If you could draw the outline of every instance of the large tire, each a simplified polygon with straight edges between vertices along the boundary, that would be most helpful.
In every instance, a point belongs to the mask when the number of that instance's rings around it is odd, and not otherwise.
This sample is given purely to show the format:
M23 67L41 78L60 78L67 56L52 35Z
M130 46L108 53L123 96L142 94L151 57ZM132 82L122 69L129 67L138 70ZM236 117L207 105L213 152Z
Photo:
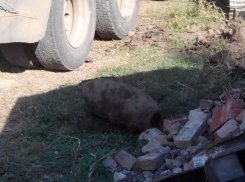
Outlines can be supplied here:
M139 0L96 0L97 13L96 26L96 33L103 39L114 39L118 40L122 39L127 36L129 31L132 30L135 25L137 19L139 8Z
M44 67L48 69L61 70L73 70L79 67L86 59L91 48L94 37L95 30L96 16L96 6L95 1L91 0L53 0L49 17L49 20L45 36L36 46L35 52L37 57L39 61ZM68 14L68 18L66 17Z
M39 62L34 53L34 52L33 48L31 44L21 43L11 43L7 44L2 44L1 47L3 53L5 57L12 65L24 67L29 68L37 68L41 66Z

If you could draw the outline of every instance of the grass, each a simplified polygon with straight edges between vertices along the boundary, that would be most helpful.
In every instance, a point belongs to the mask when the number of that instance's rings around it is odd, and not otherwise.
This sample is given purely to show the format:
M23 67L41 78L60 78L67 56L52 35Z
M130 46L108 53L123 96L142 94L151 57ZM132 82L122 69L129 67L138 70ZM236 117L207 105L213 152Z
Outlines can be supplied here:
M27 123L24 130L15 134L14 138L8 141L6 147L1 149L0 156L0 181L40 181L84 181L105 182L112 181L112 174L105 169L102 164L103 159L109 155L113 156L118 152L123 149L137 157L141 155L140 150L144 143L138 143L136 134L115 129L108 132L98 132L78 126L82 123L91 122L90 126L98 124L95 128L103 128L104 123L93 123L93 118L80 96L78 86L70 84L52 91L31 97L20 98L13 109L11 114L21 113L21 119ZM224 65L214 66L207 63L210 56L220 50L227 50L232 49L227 41L219 40L212 46L199 52L190 52L186 54L180 54L180 50L185 46L194 45L192 40L173 39L165 45L173 47L173 54L167 54L159 47L134 46L134 42L126 45L124 41L115 42L115 46L107 53L109 57L118 57L117 60L127 57L122 65L114 66L106 66L98 71L95 75L91 75L87 78L108 77L115 77L124 82L141 89L151 95L160 95L164 98L159 102L164 118L174 117L184 114L188 114L189 110L194 109L198 106L200 99L213 99L225 91L236 87L236 78L231 76ZM168 32L194 32L204 30L206 25L212 21L219 21L222 16L215 7L201 1L174 0L161 2L142 1L145 11L140 15L139 24L152 24L163 28ZM132 41L141 42L140 36L136 35ZM118 48L123 43L123 48Z
M196 32L205 29L208 23L214 21L220 21L220 18L223 16L213 4L208 3L204 0L170 0L172 1L167 1L164 4L159 2L153 4L154 8L148 8L139 21L141 23L148 23L153 24L165 29L165 31L170 32Z

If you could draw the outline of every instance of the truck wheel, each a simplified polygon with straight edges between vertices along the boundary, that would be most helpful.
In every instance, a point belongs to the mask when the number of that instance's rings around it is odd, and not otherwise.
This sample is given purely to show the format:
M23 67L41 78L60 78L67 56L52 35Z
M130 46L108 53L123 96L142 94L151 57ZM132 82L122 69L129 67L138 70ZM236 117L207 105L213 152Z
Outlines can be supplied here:
M37 57L39 61L44 67L48 69L63 70L73 70L79 67L86 59L92 45L94 37L95 30L96 16L96 5L94 1L90 0L52 0L52 4L47 28L46 33L43 39L39 41L35 48L35 52Z
M122 39L127 36L129 31L132 30L136 22L138 14L139 6L139 0L96 0L97 6L96 5L97 11L96 28L96 32L101 38L106 39Z
M33 48L31 44L23 43L11 43L7 44L2 44L1 47L3 53L5 57L12 65L24 67L29 68L36 68L41 66L41 65L35 55L34 52Z

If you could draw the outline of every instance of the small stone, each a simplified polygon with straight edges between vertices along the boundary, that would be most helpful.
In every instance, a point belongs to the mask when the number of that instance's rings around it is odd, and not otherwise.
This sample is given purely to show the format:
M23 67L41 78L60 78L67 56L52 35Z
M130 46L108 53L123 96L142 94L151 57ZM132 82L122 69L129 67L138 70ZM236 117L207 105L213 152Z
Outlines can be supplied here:
M165 159L166 165L166 166L168 169L172 169L177 168L181 166L181 162L176 160L170 159Z
M194 157L193 156L193 160L192 158L194 168L196 168L204 166L206 161L207 161L208 157L207 155L198 155Z
M208 141L208 139L207 138L203 136L199 136L197 141L197 145L201 144L202 145Z
M124 151L119 152L116 156L115 159L119 165L120 165L124 168L130 170L131 170L131 169L134 165L136 161L136 158L130 154Z
M174 156L178 156L178 153L182 150L180 149L176 149L172 150L172 151L174 155Z
M156 136L160 135L164 135L164 133L158 129L156 128L151 128L149 129L148 129L141 133L138 139L139 140L143 140L152 141Z
M177 157L173 159L179 161L182 163L186 161L185 157L181 156L177 156Z
M57 155L59 154L59 151L54 151L54 154Z
M193 162L193 160L190 161L190 162L184 165L184 171L187 171L195 168Z
M181 150L178 154L178 156L184 156L184 157L189 155L189 153L185 150Z
M232 120L227 121L221 128L214 133L215 140L223 139L224 138L228 136L232 133L238 129L239 129L239 125L235 119L230 119Z
M164 164L156 171L163 171L167 169L165 164Z
M211 110L214 106L214 102L211 100L206 100L202 99L201 101L200 99L200 109L203 110Z
M152 177L153 177L153 174L149 171L146 171L142 172L142 173L145 178Z
M126 182L127 178L127 175L126 175L122 173L115 172L113 176L113 178L114 182Z
M175 168L174 170L173 168L173 173L176 174L183 172L184 171L180 168Z
M117 170L117 164L114 159L113 159L110 157L106 158L103 162L103 166L109 170L109 171L114 172Z
M167 169L169 170L165 170L165 171L160 174L163 174L165 176L167 176L171 174L172 174L171 170Z
M164 155L159 153L152 153L150 154L149 154L142 156L138 158L137 159L136 164L139 169L144 170L155 170L161 167L164 162Z
M133 31L129 31L128 33L128 37L131 37L135 35L135 32Z

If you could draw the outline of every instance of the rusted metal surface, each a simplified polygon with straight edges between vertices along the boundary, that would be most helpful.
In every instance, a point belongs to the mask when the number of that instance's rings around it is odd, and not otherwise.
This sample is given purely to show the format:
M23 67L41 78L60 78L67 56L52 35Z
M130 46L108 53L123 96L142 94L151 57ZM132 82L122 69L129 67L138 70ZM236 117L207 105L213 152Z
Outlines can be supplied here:
M90 109L92 113L102 118L103 118L111 123L128 130L141 131L154 126L161 120L161 112L159 107L155 101L151 97L147 95L142 91L136 88L126 84L118 82L103 78L104 79L96 79L85 81L80 84L81 94L86 103Z
M36 42L42 39L45 34L52 0L1 0L0 3L0 42L1 43L21 42L32 43Z

